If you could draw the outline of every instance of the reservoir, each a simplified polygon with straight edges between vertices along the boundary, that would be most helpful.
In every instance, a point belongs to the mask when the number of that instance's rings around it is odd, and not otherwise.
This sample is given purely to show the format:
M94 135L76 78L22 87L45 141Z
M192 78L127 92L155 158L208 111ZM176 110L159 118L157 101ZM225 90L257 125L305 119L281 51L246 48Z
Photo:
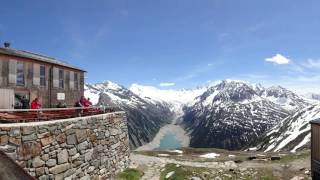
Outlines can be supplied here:
M158 148L157 148L158 150L173 149L179 149L181 147L181 143L178 140L175 134L170 132L166 134L165 134L161 140L160 139L160 144Z

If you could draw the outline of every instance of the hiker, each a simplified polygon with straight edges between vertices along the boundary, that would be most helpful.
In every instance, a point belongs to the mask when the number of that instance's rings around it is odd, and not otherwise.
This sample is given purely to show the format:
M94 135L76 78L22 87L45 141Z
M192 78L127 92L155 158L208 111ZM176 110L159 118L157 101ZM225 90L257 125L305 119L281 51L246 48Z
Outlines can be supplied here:
M41 104L38 98L36 98L32 101L31 105L31 109L40 109L42 105Z

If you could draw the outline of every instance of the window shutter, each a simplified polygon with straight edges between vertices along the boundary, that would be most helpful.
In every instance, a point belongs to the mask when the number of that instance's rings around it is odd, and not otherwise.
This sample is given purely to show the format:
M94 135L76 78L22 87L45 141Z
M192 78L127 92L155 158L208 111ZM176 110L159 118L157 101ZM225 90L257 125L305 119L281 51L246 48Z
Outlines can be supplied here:
M9 60L9 73L8 82L11 84L16 84L16 76L17 68L16 70L17 61L15 60L11 60L13 59Z
M70 89L74 89L74 73L75 72L71 71L69 73L69 87Z
M33 85L39 86L40 84L40 65L38 64L33 64Z
M54 67L53 70L53 86L54 88L58 88L59 86L59 69Z

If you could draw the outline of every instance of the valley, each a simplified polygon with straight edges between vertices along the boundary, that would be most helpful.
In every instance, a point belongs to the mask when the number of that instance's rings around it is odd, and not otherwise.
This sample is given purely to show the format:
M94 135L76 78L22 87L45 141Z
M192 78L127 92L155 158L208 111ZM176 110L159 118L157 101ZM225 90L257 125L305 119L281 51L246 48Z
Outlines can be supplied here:
M183 148L181 150L159 151L136 151L131 154L132 163L131 168L138 169L144 173L141 179L150 179L154 180L163 179L191 179L196 180L201 179L205 180L214 179L218 180L227 179L273 179L277 180L284 179L292 180L299 179L309 179L310 175L310 158L309 151L302 151L294 154L289 152L275 153L252 152L236 151L229 151L218 149ZM276 160L270 160L275 157L280 157Z
M241 81L224 80L217 83L208 85L194 89L170 90L158 89L154 87L134 84L128 88L109 81L85 86L85 95L92 98L95 104L100 105L114 106L127 112L130 143L132 149L146 150L157 149L161 145L168 148L189 146L200 148L219 148L233 150L241 150L252 147L258 150L269 151L292 151L301 150L309 147L310 137L309 133L310 129L308 122L313 119L320 118L320 113L319 101L302 96L280 86L264 87L259 84L252 84ZM171 147L169 142L176 144ZM164 137L164 143L160 142ZM282 146L275 147L278 144Z

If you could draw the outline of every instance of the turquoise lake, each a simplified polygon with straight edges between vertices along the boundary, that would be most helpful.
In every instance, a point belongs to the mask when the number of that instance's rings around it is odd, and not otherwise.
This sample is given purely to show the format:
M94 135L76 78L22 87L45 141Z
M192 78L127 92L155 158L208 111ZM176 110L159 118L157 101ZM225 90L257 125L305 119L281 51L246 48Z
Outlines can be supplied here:
M168 134L167 134L161 139L159 148L156 148L160 150L169 149L179 149L181 146L180 142L179 142L174 134L170 133Z

